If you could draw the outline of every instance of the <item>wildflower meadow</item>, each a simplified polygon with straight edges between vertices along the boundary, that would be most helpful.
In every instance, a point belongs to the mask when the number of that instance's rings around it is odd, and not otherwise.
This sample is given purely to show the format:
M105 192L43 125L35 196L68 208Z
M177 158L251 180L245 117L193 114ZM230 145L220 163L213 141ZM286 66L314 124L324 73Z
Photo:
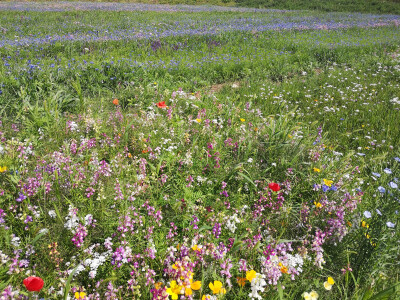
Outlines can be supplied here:
M199 299L203 300L244 299L346 299L371 300L400 299L400 15L347 12L326 12L221 6L164 5L156 4L52 1L48 2L0 2L0 299Z

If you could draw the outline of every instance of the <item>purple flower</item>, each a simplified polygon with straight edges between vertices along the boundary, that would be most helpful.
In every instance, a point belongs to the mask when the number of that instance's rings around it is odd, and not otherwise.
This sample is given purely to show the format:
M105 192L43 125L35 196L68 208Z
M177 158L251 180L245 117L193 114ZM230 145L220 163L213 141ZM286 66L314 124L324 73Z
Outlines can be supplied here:
M372 217L372 214L368 211L366 211L362 214L366 217L364 218L368 218L367 219Z
M18 202L21 202L27 198L23 193L19 193L19 197L15 200Z
M386 169L385 167L384 172L388 174L392 174L392 173L391 169L387 168Z
M386 223L387 227L392 228L394 228L396 224L393 223L389 221L389 222Z

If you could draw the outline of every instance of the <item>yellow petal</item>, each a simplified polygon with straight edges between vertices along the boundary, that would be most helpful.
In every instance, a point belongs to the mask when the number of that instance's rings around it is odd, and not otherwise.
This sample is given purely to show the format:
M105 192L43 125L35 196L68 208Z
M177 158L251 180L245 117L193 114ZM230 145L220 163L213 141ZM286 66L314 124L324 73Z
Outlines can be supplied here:
M196 281L191 284L191 289L195 290L199 290L201 287L201 281Z
M331 284L331 285L335 284L335 282L333 278L332 277L328 277L327 282Z
M190 288L185 288L185 296L187 296L187 297L191 295L192 295L192 289Z
M253 270L249 271L247 271L246 274L246 279L250 281L251 282L256 276L256 272Z

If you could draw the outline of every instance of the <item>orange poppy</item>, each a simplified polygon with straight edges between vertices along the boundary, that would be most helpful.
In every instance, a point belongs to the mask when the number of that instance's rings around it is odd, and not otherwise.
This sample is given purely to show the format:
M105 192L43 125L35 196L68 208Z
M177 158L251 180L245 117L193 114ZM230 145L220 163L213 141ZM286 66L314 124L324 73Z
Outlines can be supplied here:
M116 98L115 98L112 103L115 105L118 105L119 103L118 99Z
M166 106L165 101L161 101L161 102L156 103L157 107L162 108L167 108L167 104Z

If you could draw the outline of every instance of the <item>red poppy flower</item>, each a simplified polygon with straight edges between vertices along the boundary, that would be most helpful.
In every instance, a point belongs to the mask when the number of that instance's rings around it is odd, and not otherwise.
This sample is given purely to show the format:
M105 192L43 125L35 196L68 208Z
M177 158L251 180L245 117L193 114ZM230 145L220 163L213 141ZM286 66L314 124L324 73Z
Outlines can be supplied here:
M23 280L23 284L24 284L28 291L39 291L43 288L44 282L40 277L36 277L32 276Z
M163 102L159 102L155 105L157 105L157 107L162 108L167 108L166 103L165 105L165 101L161 101Z
M117 98L113 100L113 104L116 105L120 104L119 103L118 99Z
M270 182L269 187L272 191L276 192L280 190L280 188L279 184L275 183L271 183Z

